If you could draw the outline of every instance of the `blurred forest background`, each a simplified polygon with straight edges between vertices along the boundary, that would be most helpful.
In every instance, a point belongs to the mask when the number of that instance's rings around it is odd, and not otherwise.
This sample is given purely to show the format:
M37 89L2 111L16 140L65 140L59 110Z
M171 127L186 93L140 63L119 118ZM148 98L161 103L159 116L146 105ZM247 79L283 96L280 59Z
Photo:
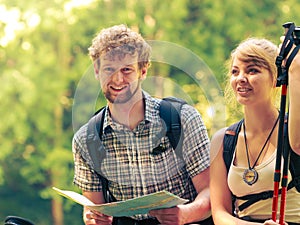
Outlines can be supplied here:
M25 0L0 0L0 127L0 225L7 215L16 215L28 218L38 225L60 225L67 224L78 225L82 224L82 207L52 192L51 186L78 191L72 184L73 168L71 142L74 131L72 123L75 92L83 74L93 76L89 71L91 64L87 51L92 39L100 29L117 24L124 23L141 33L146 39L175 44L183 49L189 50L201 59L206 65L198 79L200 84L188 79L196 75L183 76L184 71L166 63L158 63L154 61L149 73L149 77L161 76L172 80L183 89L203 116L210 134L223 122L227 125L240 117L239 110L228 106L220 113L209 113L210 105L226 106L222 99L225 76L224 65L232 49L242 40L250 36L265 37L279 44L279 38L283 33L282 24L289 21L300 22L300 5L298 0L250 0L246 1L234 0L103 0ZM207 77L216 82L212 87L205 84ZM163 96L169 93L156 93ZM158 88L160 92L166 89Z

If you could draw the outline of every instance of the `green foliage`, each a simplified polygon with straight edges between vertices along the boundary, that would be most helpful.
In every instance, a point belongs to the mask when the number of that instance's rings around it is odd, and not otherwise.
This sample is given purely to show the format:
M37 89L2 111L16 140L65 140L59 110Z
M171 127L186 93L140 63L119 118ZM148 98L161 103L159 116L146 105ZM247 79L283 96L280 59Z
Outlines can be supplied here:
M96 0L84 5L71 8L73 1L60 0L56 1L38 1L2 0L0 4L0 15L5 15L4 10L14 12L14 17L6 20L5 16L0 17L0 116L1 120L0 133L0 200L8 204L0 204L0 219L9 214L18 214L32 219L41 225L59 224L52 220L51 201L63 202L64 220L66 224L81 224L81 207L58 197L50 190L53 185L68 189L76 189L72 186L73 166L71 148L71 141L74 127L72 123L74 97L81 83L86 95L82 96L85 100L78 110L79 124L84 123L90 113L106 103L101 96L90 104L88 98L94 98L97 88L87 51L92 39L100 29L111 25L124 23L140 32L148 40L164 41L175 44L198 56L205 63L200 67L183 54L179 56L161 48L159 53L176 63L153 62L149 72L149 78L162 77L170 79L185 92L201 113L211 135L222 123L229 124L239 119L241 110L227 105L224 111L225 102L222 100L225 77L224 63L232 50L240 41L250 36L266 37L278 43L283 31L281 25L288 21L300 21L300 7L297 0L253 0L249 1L229 0L179 0L175 1L143 0ZM163 86L157 81L151 80L156 88L153 92L158 95L178 92L169 82ZM11 41L3 42L12 21L16 21L14 37ZM194 80L191 74L198 79L199 83ZM215 113L213 118L208 112ZM213 104L215 112L211 112ZM208 82L216 85L209 86Z

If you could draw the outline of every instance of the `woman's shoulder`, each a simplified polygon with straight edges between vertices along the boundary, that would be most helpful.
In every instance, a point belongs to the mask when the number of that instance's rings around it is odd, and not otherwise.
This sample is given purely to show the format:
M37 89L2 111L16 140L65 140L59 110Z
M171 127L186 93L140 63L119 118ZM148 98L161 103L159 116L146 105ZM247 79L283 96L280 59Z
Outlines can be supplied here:
M220 129L213 134L211 141L219 142L223 142L223 139L225 134L228 127L224 127Z
M241 125L243 121L244 120L241 120L233 124L228 127L224 127L220 129L216 132L213 135L211 140L211 144L214 149L216 147L213 145L218 145L218 149L222 148L221 147L220 145L223 144L224 139L226 133L227 134L231 136L235 136L238 132L240 129ZM223 146L222 149L223 151Z
M223 141L227 127L225 127L218 130L218 131L214 133L211 139L210 148L211 149L210 152L211 160L215 159L219 152L222 151L223 153Z

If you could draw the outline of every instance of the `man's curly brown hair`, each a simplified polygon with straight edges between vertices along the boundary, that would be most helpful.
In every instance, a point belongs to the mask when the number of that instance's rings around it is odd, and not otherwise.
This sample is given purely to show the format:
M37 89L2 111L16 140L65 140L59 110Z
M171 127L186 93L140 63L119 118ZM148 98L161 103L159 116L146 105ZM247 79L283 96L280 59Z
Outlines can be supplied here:
M99 58L103 54L110 59L114 59L116 57L123 58L126 54L133 55L138 54L138 61L139 69L146 67L150 65L150 60L151 48L149 44L145 41L139 33L133 31L125 25L121 24L122 25L117 25L101 30L93 40L92 44L89 48L89 55L94 62L97 60L99 64L100 62Z

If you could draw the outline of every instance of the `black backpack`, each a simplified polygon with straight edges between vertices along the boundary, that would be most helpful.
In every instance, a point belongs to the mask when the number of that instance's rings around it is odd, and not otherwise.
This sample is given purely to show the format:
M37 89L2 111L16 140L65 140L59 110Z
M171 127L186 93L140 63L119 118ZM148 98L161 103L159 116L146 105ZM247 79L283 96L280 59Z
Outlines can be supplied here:
M93 168L100 178L101 179L104 198L106 202L115 202L116 200L110 192L108 188L108 180L101 175L100 164L101 166L101 161L105 156L105 151L101 143L102 130L103 126L104 117L105 109L107 108L102 108L95 113L94 117L91 118L88 123L87 134L87 145L90 156L93 162ZM159 114L165 125L166 135L170 141L170 143L176 154L183 161L182 147L183 141L183 135L181 135L181 121L180 116L182 106L187 103L183 100L178 98L172 97L166 97L161 100L159 110ZM214 225L211 215L210 217L200 222L205 225ZM122 220L124 217L114 218L113 225L123 224ZM160 145L153 150L153 154L158 154L163 150Z
M105 156L105 151L103 146L101 142L102 131L104 118L106 107L104 107L97 111L94 116L90 119L88 123L87 134L87 139L86 141L89 154L92 161L92 166L94 171L98 174L102 181L103 191L106 202L111 202L115 200L111 194L108 189L108 183L107 179L101 176L101 172L100 168L102 160ZM179 158L183 159L182 152L182 144L183 138L181 134L181 125L180 114L182 106L187 103L183 100L178 98L172 97L166 97L161 100L159 111L159 115L164 122L166 131L166 135L169 139L172 146L176 154ZM153 154L158 154L163 150L160 145L153 150Z
M34 225L33 222L32 222L29 220L22 217L14 216L8 216L5 218L4 225Z
M238 122L232 125L226 129L223 142L223 157L227 170L227 174L230 167L237 142L239 133L241 128L241 126L244 120L243 119ZM300 192L300 156L295 153L291 149L290 154L290 164L289 168L292 177L292 181L288 185L287 190L291 189L292 187L296 187L297 191ZM247 195L245 196L239 197L232 195L233 205L236 198L247 201L240 205L239 208L240 212L252 204L260 200L264 200L273 197L273 190L268 190L270 191L265 191L260 193ZM285 125L284 132L287 132L287 124L285 121L284 127ZM280 189L279 194L282 193ZM234 206L233 209L234 211Z

